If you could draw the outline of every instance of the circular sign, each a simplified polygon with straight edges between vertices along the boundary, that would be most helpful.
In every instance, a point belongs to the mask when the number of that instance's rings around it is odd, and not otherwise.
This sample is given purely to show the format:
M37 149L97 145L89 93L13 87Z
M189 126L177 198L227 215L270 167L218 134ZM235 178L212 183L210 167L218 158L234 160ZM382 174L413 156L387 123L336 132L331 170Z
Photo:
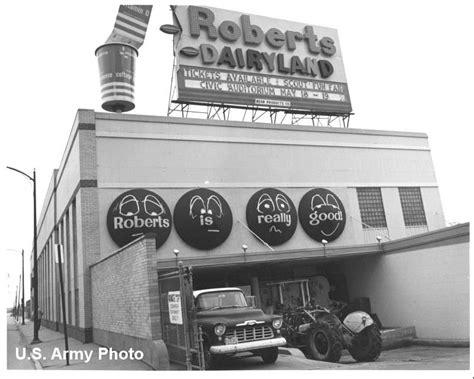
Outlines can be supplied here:
M340 236L344 229L346 220L346 216L344 208L340 199L332 192L323 188L317 188L311 190L304 195L300 202L298 211L300 223L307 234L313 239L319 242L325 240L329 242L334 240Z
M159 248L167 239L170 233L172 220L170 211L167 205L162 198L155 193L144 189L134 189L123 193L115 199L109 209L107 217L107 225L110 236L118 246L122 247L144 234L149 233L156 233L156 247Z
M297 226L297 215L295 207L290 198L283 192L274 188L265 188L255 193L250 199L247 205L246 212L247 223L252 232L268 244L274 246L283 244L293 236Z
M179 236L188 244L198 249L205 250L212 249L218 246L224 242L231 232L233 220L231 210L228 204L222 196L211 190L202 188L189 191L178 200L174 210L174 225Z

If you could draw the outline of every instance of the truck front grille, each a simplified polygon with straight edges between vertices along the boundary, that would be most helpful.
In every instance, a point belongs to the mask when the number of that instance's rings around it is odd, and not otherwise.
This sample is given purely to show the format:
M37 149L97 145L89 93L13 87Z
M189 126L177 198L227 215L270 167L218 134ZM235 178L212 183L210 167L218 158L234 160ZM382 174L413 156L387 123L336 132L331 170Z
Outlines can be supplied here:
M226 338L231 338L236 337L239 343L247 342L272 338L274 337L273 331L271 327L267 326L257 326L253 327L249 327L236 329L227 331Z

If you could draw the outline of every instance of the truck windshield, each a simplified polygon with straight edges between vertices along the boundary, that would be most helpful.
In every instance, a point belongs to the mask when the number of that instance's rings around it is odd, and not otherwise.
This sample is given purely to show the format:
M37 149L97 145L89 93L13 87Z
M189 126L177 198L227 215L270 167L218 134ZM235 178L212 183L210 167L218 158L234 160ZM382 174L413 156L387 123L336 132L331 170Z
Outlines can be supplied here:
M227 291L223 292L216 292L204 293L199 295L196 301L196 306L198 310L206 310L222 308L243 307L248 307L245 298L242 292L238 291Z

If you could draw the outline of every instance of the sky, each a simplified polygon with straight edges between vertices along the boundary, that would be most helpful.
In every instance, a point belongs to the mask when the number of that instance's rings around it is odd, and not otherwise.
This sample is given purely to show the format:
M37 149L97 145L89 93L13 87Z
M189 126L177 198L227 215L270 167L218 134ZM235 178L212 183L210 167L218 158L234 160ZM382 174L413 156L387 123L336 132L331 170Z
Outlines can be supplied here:
M173 4L190 4L203 5L337 29L354 113L350 121L350 128L427 132L447 224L470 222L471 207L470 184L472 173L470 166L472 146L472 100L474 56L472 38L474 31L470 1L453 0L449 1L399 0L395 1L365 0L300 0L296 2L209 0L205 2L173 1ZM1 206L3 213L0 243L1 263L7 296L2 299L5 307L13 303L21 266L21 253L9 250L25 251L26 273L30 270L29 254L32 248L32 184L24 177L4 167L13 166L31 175L35 167L37 175L38 218L53 170L59 166L77 109L92 109L102 112L97 62L94 52L111 34L120 1L40 1L24 0L20 2L6 2L2 7L3 18L0 27L3 35L2 80L2 110L0 158ZM160 25L173 23L168 2L154 2L145 43L139 50L135 90L136 106L132 114L166 115L172 68L172 37L159 32ZM25 286L29 297L29 278L27 273Z

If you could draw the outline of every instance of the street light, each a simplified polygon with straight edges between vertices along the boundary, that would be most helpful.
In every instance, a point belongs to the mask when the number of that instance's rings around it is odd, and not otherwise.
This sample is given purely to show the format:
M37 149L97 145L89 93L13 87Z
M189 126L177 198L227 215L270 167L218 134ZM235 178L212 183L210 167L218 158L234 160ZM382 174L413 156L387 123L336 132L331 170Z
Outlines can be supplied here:
M242 248L244 256L244 261L246 261L246 253L248 249L248 247L245 243L244 245L243 243Z
M37 236L36 213L36 172L33 168L33 176L31 176L22 171L12 167L7 166L7 170L8 169L15 171L23 175L27 178L33 182L33 240L34 246L33 279L34 299L33 303L34 321L34 335L33 339L32 344L41 342L38 336L38 277L37 254Z
M25 325L24 316L24 311L25 307L24 300L25 293L24 286L24 251L22 248L21 252L22 256L22 275L21 273L22 281L22 295L21 299L22 315L22 325ZM6 249L9 251L13 251L20 252L20 250L12 249Z
M382 237L378 235L377 234L376 239L378 243L379 250L382 250L382 245L381 240L382 242Z
M322 239L321 242L323 244L324 256L326 256L326 246L328 243L328 241L324 239Z
M180 251L181 250L175 249L173 251L174 256L175 255L176 265L178 268L178 258Z

